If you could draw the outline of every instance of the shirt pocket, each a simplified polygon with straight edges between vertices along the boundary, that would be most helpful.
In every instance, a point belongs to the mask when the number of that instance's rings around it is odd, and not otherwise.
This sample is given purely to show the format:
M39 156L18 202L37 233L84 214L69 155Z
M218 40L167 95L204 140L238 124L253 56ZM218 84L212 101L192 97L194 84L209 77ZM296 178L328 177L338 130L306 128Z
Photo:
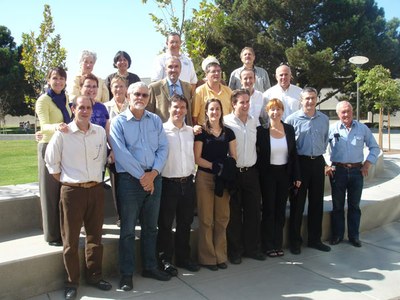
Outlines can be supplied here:
M356 147L356 148L360 148L362 149L364 144L364 140L363 136L359 135L355 135L353 138L352 143L352 145Z
M103 159L103 155L102 154L104 150L104 145L100 144L96 144L95 147L91 148L91 150L89 152L89 159L94 160L92 161L97 161Z

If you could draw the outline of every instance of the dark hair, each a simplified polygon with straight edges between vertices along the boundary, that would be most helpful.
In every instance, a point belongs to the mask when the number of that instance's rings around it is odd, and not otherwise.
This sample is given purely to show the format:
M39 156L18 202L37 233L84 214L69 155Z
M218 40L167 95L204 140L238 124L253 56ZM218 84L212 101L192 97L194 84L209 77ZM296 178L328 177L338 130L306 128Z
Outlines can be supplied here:
M118 60L121 56L125 58L128 62L128 68L130 68L132 60L131 59L131 58L127 52L121 50L119 51L118 51L114 57L114 61L113 66L115 68L117 68L116 64L118 61Z
M250 98L250 93L248 89L237 89L233 91L231 95L231 104L232 106L236 104L238 100L238 97L242 95L248 95Z
M89 97L87 96L81 95L76 97L75 97L72 102L72 105L71 106L75 108L77 107L77 102L78 98L85 98L89 99L89 101L92 107L93 107L93 103Z
M210 62L208 65L207 63L206 70L205 72L208 73L210 68L214 66L216 66L220 67L220 64L216 62Z
M169 98L169 107L168 105L169 109L172 105L172 102L176 102L181 101L185 102L187 110L188 108L189 110L189 104L187 99L184 95L174 94Z
M221 112L220 121L219 119L219 124L222 130L223 131L224 131L223 116L223 109L222 104L220 100L215 98L210 98L212 99L208 99L205 106L205 120L204 129L205 129L207 133L211 134L211 126L208 115L207 114L208 108L210 104L216 102L219 104Z
M175 32L169 32L166 38L166 42L168 43L168 41L169 37L174 36L178 36L181 41L181 37L179 33Z
M51 77L51 74L54 72L58 74L60 76L66 79L67 79L67 74L64 68L60 67L53 67L51 68L50 68L47 74L47 79L48 81Z
M255 78L255 70L251 68L243 68L240 72L240 76L239 76L241 80L242 78L242 73L246 71L249 71L253 73Z
M80 81L80 87L82 88L85 81L86 80L94 80L96 83L98 88L99 84L99 82L97 77L94 75L90 73L91 74L85 74L81 76Z

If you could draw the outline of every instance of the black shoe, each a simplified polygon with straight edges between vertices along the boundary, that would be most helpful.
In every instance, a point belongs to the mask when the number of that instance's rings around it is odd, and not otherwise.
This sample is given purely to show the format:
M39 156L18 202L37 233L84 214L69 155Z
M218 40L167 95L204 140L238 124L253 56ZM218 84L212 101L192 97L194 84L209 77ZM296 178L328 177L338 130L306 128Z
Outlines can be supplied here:
M176 267L169 262L165 260L162 260L160 263L161 270L167 273L171 276L176 276L178 275L178 271Z
M63 246L63 244L61 240L58 240L49 242L47 243L51 246L55 246L58 247Z
M246 254L242 255L245 257L251 258L259 261L264 261L266 260L266 256L261 252L256 252L256 253L248 255Z
M167 273L157 269L152 269L154 270L143 270L142 272L142 276L145 277L155 279L161 281L168 281L171 279L171 275Z
M362 247L362 244L360 240L358 239L349 239L349 242L355 247Z
M121 290L125 291L129 291L133 289L133 285L132 276L122 276L119 286Z
M231 256L229 259L229 260L231 264L235 264L237 265L242 263L242 260L240 256Z
M216 265L208 265L204 264L202 265L205 269L206 268L212 271L216 271L218 270L218 266Z
M73 299L75 299L77 296L77 288L73 287L66 287L64 291L64 295L66 300Z
M336 245L342 242L343 239L338 237L334 237L336 238L332 238L330 242L331 245Z
M332 249L330 247L326 245L321 242L311 242L313 243L308 243L308 247L316 249L320 251L327 252L328 252Z
M300 247L296 247L292 246L294 247L290 247L290 252L295 255L299 255L301 253L301 249Z
M196 272L200 270L200 266L196 263L190 260L183 263L177 263L176 266L180 268L183 268L191 272Z
M104 280L99 280L98 282L94 283L90 283L90 285L95 287L101 290L106 291L110 290L112 287L112 285L108 282Z
M227 269L227 267L228 267L226 263L219 263L218 265L217 263L217 268L222 269Z

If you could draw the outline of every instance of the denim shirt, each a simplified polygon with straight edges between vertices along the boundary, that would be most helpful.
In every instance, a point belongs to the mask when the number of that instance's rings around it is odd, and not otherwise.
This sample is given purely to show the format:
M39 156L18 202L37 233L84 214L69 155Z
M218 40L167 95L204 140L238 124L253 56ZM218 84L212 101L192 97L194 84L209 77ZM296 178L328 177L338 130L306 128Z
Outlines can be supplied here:
M303 110L299 110L286 118L285 122L293 126L295 130L296 142L297 147L298 155L313 156L319 156L325 153L328 142L329 118L324 114L318 111L311 117L305 114Z
M165 164L168 153L168 141L160 119L157 115L145 110L141 119L136 119L129 108L112 120L110 131L111 144L114 152L116 164L116 169L118 173L127 172L137 179L141 178L147 169L157 170L160 175Z
M367 126L357 121L353 120L350 131L346 129L346 127L343 123L339 121L331 126L329 132L329 142L331 154L331 162L350 163L358 163L364 161L364 143L369 149L369 153L366 159L373 164L375 164L379 155L380 151L378 144Z

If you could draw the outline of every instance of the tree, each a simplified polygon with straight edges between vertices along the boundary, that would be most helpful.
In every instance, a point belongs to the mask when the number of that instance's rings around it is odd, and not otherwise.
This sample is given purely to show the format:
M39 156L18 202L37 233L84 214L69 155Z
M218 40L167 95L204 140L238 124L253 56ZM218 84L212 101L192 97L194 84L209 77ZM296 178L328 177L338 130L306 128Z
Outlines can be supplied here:
M4 120L5 115L9 114L16 115L14 114L22 115L28 113L28 109L24 101L24 92L29 92L29 88L24 78L24 71L23 66L19 63L20 55L20 49L16 47L16 45L9 29L4 26L0 26L0 123L5 121Z
M27 33L23 33L22 38L22 58L21 63L25 69L25 77L29 84L31 85L34 92L34 96L29 94L25 96L26 103L34 104L38 96L43 92L46 81L46 77L47 73L50 68L60 66L66 69L65 61L66 59L66 49L61 46L61 39L60 35L54 35L55 27L53 23L50 6L46 4L44 7L43 15L44 19L40 26L40 33L36 36L34 32Z
M357 76L355 80L356 82L360 82L360 90L364 95L373 105L375 109L379 110L379 144L382 148L382 139L383 113L392 114L400 108L400 83L397 81L391 78L390 70L385 68L381 65L378 65L368 71L357 68L356 71Z
M322 0L257 0L216 0L217 7L222 10L225 16L225 21L218 23L211 29L206 44L205 53L216 55L222 64L224 70L229 73L240 65L239 54L243 46L253 46L257 55L256 64L269 70L270 75L281 62L287 62L291 67L295 82L300 86L314 86L319 90L325 87L332 87L334 92L321 102L338 92L347 93L354 90L351 65L346 61L355 54L368 56L370 60L370 65L380 64L391 69L393 74L397 77L400 72L400 52L399 19L394 19L389 22L385 21L383 9L379 9L374 0Z

